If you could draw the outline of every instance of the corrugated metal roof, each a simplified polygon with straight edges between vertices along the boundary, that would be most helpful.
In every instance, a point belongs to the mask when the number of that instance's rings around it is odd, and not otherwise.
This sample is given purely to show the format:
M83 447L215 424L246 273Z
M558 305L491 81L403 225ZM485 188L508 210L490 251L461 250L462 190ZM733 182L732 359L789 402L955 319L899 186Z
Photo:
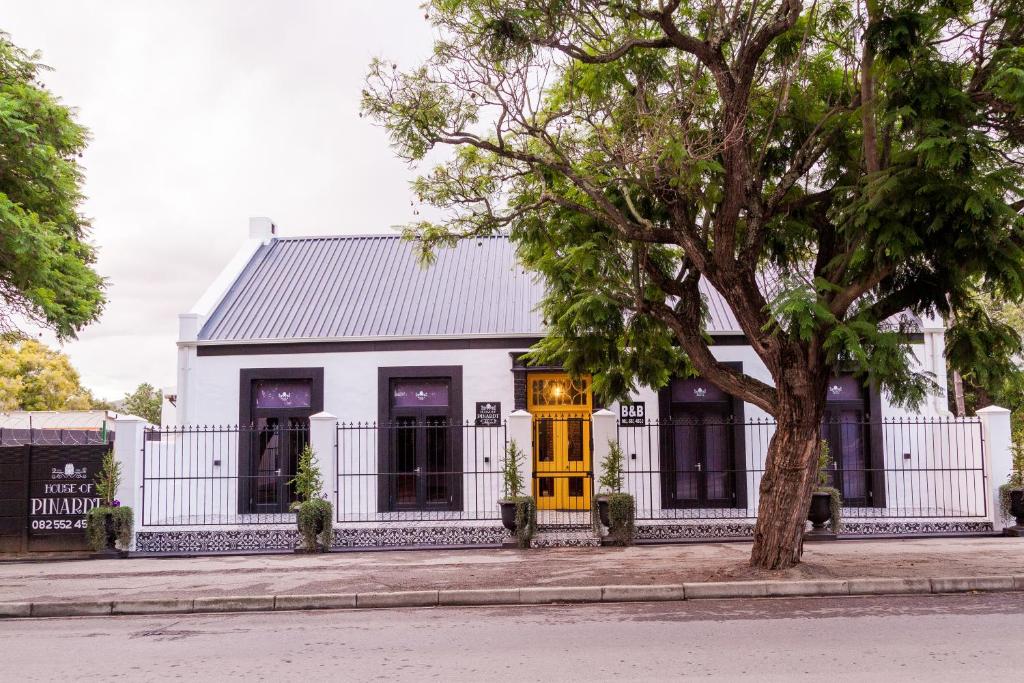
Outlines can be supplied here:
M544 291L538 276L525 270L517 261L514 246L505 236L462 240L454 247L436 249L436 261L429 267L420 266L411 244L395 235L275 238L258 251L201 329L198 340L207 342L342 339L544 335L544 326L538 307ZM738 325L728 305L711 287L704 287L709 309L708 332L715 333L739 332Z

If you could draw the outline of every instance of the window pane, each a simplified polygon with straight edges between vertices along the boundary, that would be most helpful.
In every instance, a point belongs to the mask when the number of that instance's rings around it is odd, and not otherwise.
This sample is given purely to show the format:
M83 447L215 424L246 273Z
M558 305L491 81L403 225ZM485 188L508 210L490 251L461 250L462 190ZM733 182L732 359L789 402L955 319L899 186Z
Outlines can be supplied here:
M254 382L255 402L255 408L307 408L311 406L311 380L259 380Z
M729 395L706 380L698 378L694 379L676 379L671 382L671 393L672 401L684 403L721 402L729 400Z
M392 406L397 407L443 407L448 405L449 398L448 382L443 380L400 380L394 382L392 388Z
M843 400L862 400L863 386L852 376L847 375L830 379L828 383L828 387L826 395L826 399L830 401Z
M568 419L567 424L568 455L567 459L571 462L578 462L583 461L583 421L579 419Z
M569 378L564 379L533 379L530 386L532 406L587 406L588 400L589 382L584 379L574 384Z

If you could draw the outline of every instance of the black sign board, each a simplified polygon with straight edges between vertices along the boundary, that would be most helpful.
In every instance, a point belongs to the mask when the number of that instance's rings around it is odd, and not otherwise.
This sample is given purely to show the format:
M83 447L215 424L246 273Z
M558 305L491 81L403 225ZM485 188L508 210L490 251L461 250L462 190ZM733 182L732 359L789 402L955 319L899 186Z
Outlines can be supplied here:
M37 447L33 448L30 470L28 517L28 530L31 535L83 535L85 526L85 514L100 503L95 491L95 478L100 469L102 456L107 447Z
M645 402L634 402L629 404L623 403L619 403L619 420L621 425L626 426L642 426L646 424L646 419Z
M489 401L487 402L476 402L476 417L475 424L478 426L497 426L501 424L501 402Z

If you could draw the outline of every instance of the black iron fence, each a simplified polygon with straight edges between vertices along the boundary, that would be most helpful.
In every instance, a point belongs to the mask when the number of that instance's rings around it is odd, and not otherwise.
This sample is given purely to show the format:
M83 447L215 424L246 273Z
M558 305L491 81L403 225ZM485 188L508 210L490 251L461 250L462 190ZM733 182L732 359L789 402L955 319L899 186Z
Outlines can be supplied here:
M407 418L393 423L343 423L338 425L336 519L340 522L406 522L439 520L492 521L500 518L498 502L502 494L502 474L507 438L505 425L448 424L446 418Z
M141 513L143 526L176 526L292 523L295 519L290 505L297 499L293 482L302 448L309 442L309 428L303 423L284 425L265 420L266 423L243 427L229 426L196 426L146 430L143 448Z
M975 518L988 516L988 496L981 425L978 419L930 418L902 418L879 420L840 417L822 422L821 437L828 445L832 461L827 473L828 484L840 490L845 519L883 518ZM772 420L730 421L697 419L652 422L637 426L619 424L617 438L625 456L624 490L635 496L638 520L687 519L751 519L756 518L758 493L769 445L777 425Z

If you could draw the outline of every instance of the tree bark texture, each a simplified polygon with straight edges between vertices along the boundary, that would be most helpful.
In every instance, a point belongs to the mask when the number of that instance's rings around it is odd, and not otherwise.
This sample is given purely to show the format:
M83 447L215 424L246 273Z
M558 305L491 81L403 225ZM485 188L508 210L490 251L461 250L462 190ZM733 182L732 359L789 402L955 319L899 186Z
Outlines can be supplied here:
M810 502L817 475L817 460L820 436L820 418L822 410L807 405L808 410L799 415L789 412L778 415L776 431L769 445L764 473L761 481L759 506L750 563L754 567L774 570L788 568L799 563L802 553L802 541Z

